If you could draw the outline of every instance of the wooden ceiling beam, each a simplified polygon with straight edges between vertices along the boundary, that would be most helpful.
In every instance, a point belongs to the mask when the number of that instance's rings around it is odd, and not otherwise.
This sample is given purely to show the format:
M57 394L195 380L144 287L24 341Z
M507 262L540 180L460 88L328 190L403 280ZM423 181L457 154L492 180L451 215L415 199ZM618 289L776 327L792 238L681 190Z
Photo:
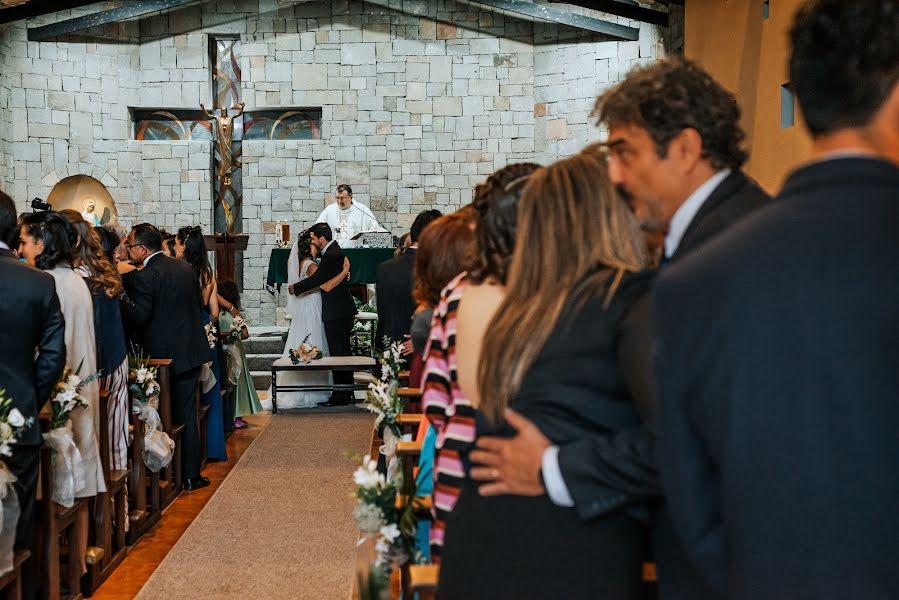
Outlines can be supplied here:
M121 7L90 14L39 27L29 28L27 32L29 41L48 41L64 35L75 33L94 27L130 19L194 3L199 0L134 0Z
M548 0L553 3L563 3L577 6L643 22L665 27L669 27L669 16L667 12L645 7L635 2L630 2L619 0Z

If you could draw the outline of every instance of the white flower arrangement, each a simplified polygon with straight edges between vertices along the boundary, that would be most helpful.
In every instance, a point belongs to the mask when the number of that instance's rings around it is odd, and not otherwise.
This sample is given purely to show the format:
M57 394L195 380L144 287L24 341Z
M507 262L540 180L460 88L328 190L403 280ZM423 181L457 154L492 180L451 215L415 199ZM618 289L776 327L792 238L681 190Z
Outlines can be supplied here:
M380 380L369 383L364 404L369 411L377 415L375 425L376 429L383 424L389 427L398 438L402 434L396 422L398 416L402 411L402 404L397 394L401 358L402 342L393 342L385 350L377 355L381 366Z
M234 317L229 334L229 342L233 343L241 338L243 328L248 328L249 323L243 316L239 315Z
M217 337L217 329L214 324L211 322L204 325L204 328L210 349L214 349L216 345Z
M21 431L33 423L33 418L26 419L17 408L11 407L12 399L7 396L5 390L0 389L0 456L9 457L13 455L13 450L12 445L16 443L17 437Z
M382 568L401 563L408 559L410 549L414 539L415 531L404 532L399 525L404 515L396 506L397 488L395 484L388 481L383 474L378 472L377 462L369 456L365 456L362 464L355 472L353 477L357 487L355 494L359 502L352 513L360 531L369 535L368 539L374 539L376 555L375 565Z
M157 371L156 367L150 367L144 361L137 359L134 364L129 370L129 380L132 376L136 382L129 384L129 389L137 400L145 404L153 401L157 399L161 390L160 384L156 381Z
M88 401L79 392L84 386L100 377L100 373L94 374L83 379L69 368L67 366L60 380L56 385L51 395L51 404L53 415L51 425L52 429L64 427L68 421L70 413L77 408L88 408Z

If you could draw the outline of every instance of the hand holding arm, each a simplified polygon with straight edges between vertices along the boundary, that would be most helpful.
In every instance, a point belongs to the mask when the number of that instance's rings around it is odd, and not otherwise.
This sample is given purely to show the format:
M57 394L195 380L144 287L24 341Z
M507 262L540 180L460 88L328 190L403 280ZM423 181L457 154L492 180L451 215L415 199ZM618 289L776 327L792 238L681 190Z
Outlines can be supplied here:
M320 289L326 292L329 292L338 285L346 278L348 277L350 270L350 263L348 258L344 258L344 264L342 272L320 286Z

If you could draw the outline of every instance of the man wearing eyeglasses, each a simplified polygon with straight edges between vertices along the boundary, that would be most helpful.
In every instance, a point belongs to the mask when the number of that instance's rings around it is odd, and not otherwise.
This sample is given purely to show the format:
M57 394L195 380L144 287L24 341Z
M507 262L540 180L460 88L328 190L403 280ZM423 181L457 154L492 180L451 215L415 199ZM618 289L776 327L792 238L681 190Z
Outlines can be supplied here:
M146 357L172 359L173 386L172 401L172 414L175 422L186 425L181 440L185 490L191 491L209 485L209 480L200 475L200 447L195 405L200 369L210 356L201 313L202 299L198 282L193 270L186 262L168 257L162 251L162 237L155 225L141 224L133 228L124 244L129 260L143 269L122 275L130 303L123 303L123 315L131 340L139 346Z

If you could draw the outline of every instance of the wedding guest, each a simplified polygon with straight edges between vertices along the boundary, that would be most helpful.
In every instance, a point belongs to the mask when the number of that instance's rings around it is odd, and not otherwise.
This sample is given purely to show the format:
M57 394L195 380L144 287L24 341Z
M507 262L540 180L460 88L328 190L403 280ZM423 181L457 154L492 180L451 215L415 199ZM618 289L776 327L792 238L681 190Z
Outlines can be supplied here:
M803 598L822 600L899 598L895 557L899 557L899 479L895 477L899 418L899 281L896 262L899 249L899 4L894 0L818 0L801 4L790 31L789 78L813 141L811 161L790 174L775 201L661 274L654 293L659 387L659 457L669 509L688 556L715 592L702 598L793 600ZM683 597L701 597L686 588Z
M417 244L418 251L415 255L415 265L413 295L416 305L415 312L409 329L413 348L409 382L414 387L420 387L423 370L423 363L422 359L430 330L433 311L440 299L440 293L452 279L470 266L474 249L474 223L463 215L451 214L439 218L432 222L422 233Z
M63 216L54 212L24 214L21 218L19 254L31 265L47 272L55 279L57 293L65 322L66 350L66 366L83 379L98 372L93 306L87 283L73 270L74 251L77 241L77 232ZM76 497L91 497L106 490L99 454L97 432L99 428L99 383L94 381L82 387L80 394L89 402L86 408L72 411L73 437L81 455L85 476L84 487L76 491Z
M103 253L96 228L90 226L77 211L68 209L59 212L71 223L78 235L74 256L75 272L84 278L91 293L93 307L98 367L103 374L101 389L109 392L107 403L108 422L98 424L108 429L109 449L109 464L111 470L127 470L128 452L128 431L130 419L130 407L128 385L128 362L126 342L120 307L120 303L124 290L121 277Z
M385 336L388 340L387 345L396 341L405 341L415 308L412 292L418 240L426 226L442 215L438 210L427 210L419 213L412 225L409 234L409 246L399 255L378 265L375 290L377 301L378 317L375 341L378 348L385 349Z
M256 414L262 411L262 406L258 397L241 341L249 338L249 330L244 325L239 333L239 340L232 342L236 350L234 359L237 365L231 365L225 370L229 374L227 380L233 388L235 405L234 414L234 429L246 428L248 424L242 417L247 415ZM235 282L226 279L219 285L219 293L235 311L220 312L219 320L220 330L224 333L232 332L235 317L234 312L240 315L241 304L239 291ZM234 382L230 379L231 374L239 371ZM230 358L233 354L225 352Z
M200 287L204 325L214 326L218 323L219 311L217 285L208 257L208 253L201 227L193 226L179 229L175 242L176 256L191 265ZM211 460L227 460L224 428L220 361L219 360L221 341L216 333L214 342L210 346L210 357L212 374L216 381L203 393L202 401L209 406L206 422L207 458Z
M660 257L664 269L674 266L734 225L766 205L771 198L739 169L748 157L741 143L746 138L740 126L740 110L735 98L697 64L681 59L670 59L632 70L625 80L598 97L595 112L598 122L609 128L608 150L609 176L636 215L655 261ZM622 490L646 498L657 498L661 492L653 431L654 410L652 378L646 378L634 398L646 398L639 408L644 422L640 427L611 436L600 435L556 447L525 417L518 418L519 434L508 440L480 438L478 450L488 453L501 476L493 478L491 470L479 471L486 481L481 492L492 494L518 494L540 485L558 506L573 506L584 521L607 510L602 500L612 490ZM658 502L653 511L653 553L657 569L659 594L662 600L705 598L713 593L702 589L702 581L686 558L663 502ZM627 351L651 357L653 328L649 293L634 302Z
M66 363L65 326L53 277L22 264L12 251L18 237L15 204L9 196L0 191L0 299L0 319L4 324L0 329L0 387L11 402L10 407L18 410L25 419L31 419L32 423L20 432L9 456L0 457L16 479L13 484L21 511L15 533L14 550L30 550L32 557L37 556L35 540L35 513L40 449L43 442L37 420L40 409L61 377ZM34 557L22 566L22 598L34 598Z
M485 325L502 296L502 288L506 278L508 263L514 245L517 208L523 184L539 166L531 163L518 163L502 168L475 189L474 205L478 213L475 230L476 248L472 267L467 274L454 279L443 292L436 311L424 357L426 375L422 381L424 410L428 419L437 433L433 504L435 518L431 528L431 557L433 562L439 562L444 536L445 520L455 505L464 475L461 471L460 454L467 453L474 441L474 409L459 387L456 377L457 360L469 360L457 354L454 345L456 338L447 331L455 328L457 307L464 291L484 315L480 328L472 337L482 336Z
M466 289L456 311L455 330L458 386L474 408L476 433L508 436L514 432L514 419L507 407L529 418L558 445L602 433L610 434L637 426L640 420L628 381L652 377L649 360L629 365L618 354L632 302L646 290L651 278L642 272L647 264L645 244L633 216L618 198L608 176L604 159L590 150L558 162L527 176L517 214L517 235L505 286L497 286L484 304L475 303ZM440 598L643 598L641 571L646 549L647 528L626 509L640 500L623 492L609 493L604 500L610 510L586 523L571 509L555 505L537 485L530 496L485 496L478 493L477 482L466 476L454 509L447 518L439 587ZM458 454L465 472L470 466L467 449Z
M184 425L181 436L183 484L186 490L191 491L209 485L209 480L200 475L200 462L199 431L197 426L195 396L202 364L209 361L209 347L203 331L202 300L196 274L186 262L165 257L161 252L162 240L158 230L152 225L144 223L134 227L125 242L130 261L143 267L123 276L123 282L131 303L122 303L129 338L138 345L146 356L172 359L172 416L175 423Z
M66 218L55 212L23 214L21 221L19 253L29 265L48 272L56 281L56 290L65 324L66 366L83 379L95 375L98 371L93 307L90 292L84 280L73 269L74 251L77 241L77 233ZM87 406L73 410L70 414L74 442L81 456L81 465L84 475L83 485L75 491L75 498L89 498L106 491L98 438L99 427L106 425L99 422L99 383L95 380L84 385L79 392L87 401ZM80 558L82 571L86 572L85 561L89 525L87 511L79 514L76 525L82 532L83 547L73 548Z
M415 267L415 282L413 292L417 305L410 331L411 339L414 349L412 356L409 381L414 388L421 385L423 370L423 356L430 329L433 310L439 301L441 291L451 280L470 266L474 249L474 222L463 215L454 213L439 218L429 224L418 239ZM433 467L437 432L423 419L416 438L423 443L416 478L416 496L433 496ZM416 545L426 558L430 558L429 538L430 522L421 521L416 532Z
M176 235L171 234L166 232L161 232L163 236L163 245L162 243L163 253L170 258L178 258L175 247L176 245Z

